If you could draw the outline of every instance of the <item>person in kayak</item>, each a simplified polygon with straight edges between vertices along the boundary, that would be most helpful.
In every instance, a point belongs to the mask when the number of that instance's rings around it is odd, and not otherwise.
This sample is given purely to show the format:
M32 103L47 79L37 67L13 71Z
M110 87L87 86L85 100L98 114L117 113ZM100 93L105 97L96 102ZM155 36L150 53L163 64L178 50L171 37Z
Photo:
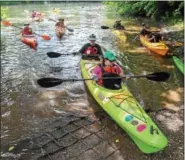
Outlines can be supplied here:
M125 30L125 27L121 24L121 20L117 20L117 22L116 20L113 26L113 28L115 28L117 30Z
M104 54L102 62L102 64L97 65L92 72L93 74L93 78L97 83L98 84L105 87L105 88L112 89L120 89L121 87L121 79L124 78L124 72L120 65L119 65L115 62L116 60L116 56L110 51L106 51ZM119 77L121 78L102 80L101 78L104 77Z
M66 27L64 23L64 19L62 18L57 19L60 20L55 24L56 28L55 30L57 31L55 32L60 34L58 35L63 35L65 33ZM60 36L60 38L61 38L61 37Z
M30 24L28 23L29 24L24 24L25 27L22 29L21 33L23 36L26 35L32 35L33 33L32 29L30 28Z
M79 51L79 53L81 53L83 55L98 55L102 56L103 55L102 50L100 46L101 45L99 45L95 43L96 39L96 36L93 34L91 34L88 38L88 39L90 42L84 45Z
M59 18L57 23L55 25L56 27L61 28L66 28L65 24L64 23L64 19L63 18Z
M32 13L31 17L33 18L37 17L37 12L34 10L32 10Z
M149 41L152 42L157 42L162 41L164 37L160 34L158 33L154 33L151 31L150 30L146 25L145 23L142 23L142 30L141 28L140 34L135 37L134 39L138 38L139 35L140 35L147 36Z

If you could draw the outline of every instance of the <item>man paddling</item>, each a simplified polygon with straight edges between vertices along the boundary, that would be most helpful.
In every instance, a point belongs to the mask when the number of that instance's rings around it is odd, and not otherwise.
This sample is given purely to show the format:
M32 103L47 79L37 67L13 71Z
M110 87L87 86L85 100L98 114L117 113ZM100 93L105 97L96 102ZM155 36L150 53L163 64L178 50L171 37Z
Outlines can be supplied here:
M22 29L21 33L23 36L26 35L32 35L33 33L32 29L30 28L30 24L28 23L26 24L24 24L24 28Z
M116 20L113 26L115 29L120 30L125 30L125 27L121 24L121 20L117 20L117 22Z
M143 24L142 22L142 28L140 32L140 34L144 36L148 36L150 42L158 42L162 40L163 40L164 37L162 36L160 36L162 35L158 33L154 33L151 31L149 29L144 22Z
M103 55L102 50L100 46L100 44L99 46L96 42L95 44L96 38L97 37L93 34L92 34L88 37L89 43L85 44L79 51L81 54L86 55Z

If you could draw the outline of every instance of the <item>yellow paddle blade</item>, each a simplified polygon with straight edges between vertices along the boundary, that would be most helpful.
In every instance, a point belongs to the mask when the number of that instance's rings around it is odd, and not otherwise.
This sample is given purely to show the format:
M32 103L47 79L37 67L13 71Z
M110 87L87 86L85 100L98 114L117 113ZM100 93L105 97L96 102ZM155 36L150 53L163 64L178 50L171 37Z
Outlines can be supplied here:
M12 23L8 22L10 21L4 20L3 19L2 24L5 26L12 26Z
M182 44L184 43L179 42L174 42L174 45L179 47L184 45Z
M50 40L51 39L50 36L44 34L40 36L45 40Z

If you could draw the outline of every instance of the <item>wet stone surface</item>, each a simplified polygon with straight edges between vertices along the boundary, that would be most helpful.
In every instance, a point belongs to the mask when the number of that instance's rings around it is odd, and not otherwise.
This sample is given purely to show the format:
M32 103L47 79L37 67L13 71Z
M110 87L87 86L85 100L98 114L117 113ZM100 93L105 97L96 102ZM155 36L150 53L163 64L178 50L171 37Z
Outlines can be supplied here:
M123 160L127 159L132 160L149 160L147 159L156 160L183 160L183 131L182 129L176 132L171 131L167 131L165 124L162 124L161 120L156 121L165 135L168 135L169 145L162 151L152 154L143 154L135 145L132 140L128 137L126 133L122 130L115 124L109 126L107 122L112 120L106 118L106 114L101 112L102 118L96 118L93 120L85 116L79 116L73 115L67 116L59 117L52 121L52 126L48 128L46 132L35 135L29 136L31 138L21 139L9 145L16 147L12 151L2 155L1 159L4 160L18 159L35 160L88 160L100 160L104 159L109 160ZM149 113L151 117L156 119L156 115L177 116L183 119L183 110L180 110L179 113L170 113L167 111L161 110L163 111Z

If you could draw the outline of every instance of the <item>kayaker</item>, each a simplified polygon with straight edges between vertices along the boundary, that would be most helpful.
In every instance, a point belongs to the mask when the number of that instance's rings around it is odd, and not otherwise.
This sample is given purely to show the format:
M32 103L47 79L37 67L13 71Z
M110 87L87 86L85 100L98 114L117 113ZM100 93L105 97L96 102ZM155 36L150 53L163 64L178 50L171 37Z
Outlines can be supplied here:
M138 35L133 39L135 39L140 35L147 36L149 41L152 42L157 42L162 41L164 37L160 35L162 34L158 33L154 33L151 31L150 30L146 25L145 23L142 23L142 28L139 35Z
M65 28L66 26L64 24L64 19L63 18L59 18L57 23L55 25L56 27Z
M121 20L117 20L117 22L116 20L113 26L115 29L120 30L125 30L125 27L121 24Z
M21 34L24 35L32 35L33 33L32 29L30 28L30 24L28 23L23 25L26 26L22 29Z
M84 45L79 51L81 54L86 55L103 55L102 50L100 46L101 45L99 45L95 43L96 39L96 36L93 34L91 34L88 38L88 39L90 42Z
M34 10L32 10L32 13L31 17L33 18L37 17L37 12Z
M93 78L97 83L98 84L107 88L112 89L120 89L121 85L121 78L125 77L124 76L124 72L122 68L116 62L116 56L110 51L106 51L104 54L102 62L102 64L97 65L94 69L92 73L93 73ZM116 79L102 80L101 78L105 76L106 75L107 75L111 77L111 75L116 75L116 77L120 77L120 79ZM105 83L106 81L106 85Z
M60 20L55 24L56 28L57 29L55 29L58 37L61 39L64 33L65 33L66 27L64 24L64 19L62 18L57 19Z

